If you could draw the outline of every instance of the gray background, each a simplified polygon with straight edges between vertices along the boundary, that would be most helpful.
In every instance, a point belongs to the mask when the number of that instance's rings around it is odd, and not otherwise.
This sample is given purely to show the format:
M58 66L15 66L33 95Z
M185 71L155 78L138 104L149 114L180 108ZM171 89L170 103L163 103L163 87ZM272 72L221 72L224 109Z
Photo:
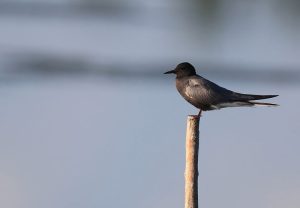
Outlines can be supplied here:
M299 1L287 0L242 1L202 0L188 2L181 0L162 0L144 1L132 0L120 1L22 0L6 1L0 0L0 207L11 208L73 208L126 207L131 208L184 207L184 172L186 115L197 113L197 109L185 102L175 90L174 77L162 74L184 60L195 64L199 74L229 89L247 93L277 94L281 96L271 100L282 105L276 108L234 108L204 113L200 123L199 186L199 207L258 208L298 208L300 204L300 168L299 164L300 126L299 110L300 70L300 8Z

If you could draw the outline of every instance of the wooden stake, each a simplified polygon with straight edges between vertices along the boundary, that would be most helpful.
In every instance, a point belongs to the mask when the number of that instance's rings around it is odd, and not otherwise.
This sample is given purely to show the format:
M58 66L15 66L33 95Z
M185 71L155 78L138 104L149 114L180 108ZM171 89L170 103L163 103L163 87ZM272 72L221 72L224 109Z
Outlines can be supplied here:
M185 179L185 208L198 208L198 161L199 139L199 117L195 116L188 116L187 120L186 141L186 156Z

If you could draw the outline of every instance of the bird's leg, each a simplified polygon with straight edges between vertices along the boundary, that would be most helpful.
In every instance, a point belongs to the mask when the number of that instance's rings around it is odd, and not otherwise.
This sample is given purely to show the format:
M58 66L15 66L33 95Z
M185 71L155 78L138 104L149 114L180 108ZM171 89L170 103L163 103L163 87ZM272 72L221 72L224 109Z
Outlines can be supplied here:
M198 118L200 118L202 113L202 112L201 108L198 114Z

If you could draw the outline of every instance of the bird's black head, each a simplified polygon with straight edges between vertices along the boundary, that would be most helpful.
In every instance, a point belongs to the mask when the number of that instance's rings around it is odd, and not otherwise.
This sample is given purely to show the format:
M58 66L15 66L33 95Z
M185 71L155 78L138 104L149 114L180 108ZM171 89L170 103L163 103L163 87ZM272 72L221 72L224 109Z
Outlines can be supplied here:
M174 70L168 71L163 74L168 74L172 73L176 74L176 78L186 77L189 76L196 75L196 73L195 68L191 64L187 62L183 62L183 63L178 64Z

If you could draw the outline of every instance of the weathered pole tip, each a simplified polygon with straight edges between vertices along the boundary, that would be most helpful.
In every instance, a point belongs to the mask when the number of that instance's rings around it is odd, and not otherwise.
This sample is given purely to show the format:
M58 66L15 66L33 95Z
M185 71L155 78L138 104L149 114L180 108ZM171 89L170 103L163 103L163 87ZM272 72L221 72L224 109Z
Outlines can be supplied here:
M196 121L200 119L201 118L197 115L188 115L188 120L195 120Z

